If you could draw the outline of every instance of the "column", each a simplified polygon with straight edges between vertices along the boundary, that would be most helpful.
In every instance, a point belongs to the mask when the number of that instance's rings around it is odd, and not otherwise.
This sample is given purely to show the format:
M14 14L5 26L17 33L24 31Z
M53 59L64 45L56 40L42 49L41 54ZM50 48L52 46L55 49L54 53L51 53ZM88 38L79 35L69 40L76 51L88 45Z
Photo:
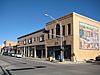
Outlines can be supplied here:
M63 63L64 59L64 51L61 51L61 60Z
M34 58L36 58L36 46L34 46Z
M43 58L43 50L41 50L41 58Z
M34 47L32 45L32 47L31 50L32 48L31 52L31 56L34 57Z
M28 57L30 57L30 47L28 45Z
M53 51L53 60L55 60L55 51Z
M25 46L24 49L23 57L25 57Z
M47 58L47 46L45 46L45 58Z

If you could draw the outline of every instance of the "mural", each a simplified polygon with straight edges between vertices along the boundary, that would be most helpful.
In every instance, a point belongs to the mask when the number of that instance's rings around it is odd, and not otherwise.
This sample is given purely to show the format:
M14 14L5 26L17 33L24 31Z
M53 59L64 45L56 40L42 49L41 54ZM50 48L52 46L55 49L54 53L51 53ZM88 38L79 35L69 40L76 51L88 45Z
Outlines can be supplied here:
M99 45L98 42L99 44L98 35L98 28L88 24L81 22L78 24L80 25L79 29L80 33L80 49L99 49Z

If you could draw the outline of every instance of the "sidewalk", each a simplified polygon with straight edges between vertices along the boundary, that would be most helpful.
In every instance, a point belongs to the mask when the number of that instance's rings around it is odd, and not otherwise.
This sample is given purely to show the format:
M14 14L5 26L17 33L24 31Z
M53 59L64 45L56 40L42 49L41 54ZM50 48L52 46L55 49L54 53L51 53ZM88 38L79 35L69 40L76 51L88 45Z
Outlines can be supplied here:
M60 62L56 60L51 62L47 60L44 58L35 58L27 57L22 58L24 59L36 62L41 62L45 63L58 65L63 64L85 64L85 62L79 62L67 61Z

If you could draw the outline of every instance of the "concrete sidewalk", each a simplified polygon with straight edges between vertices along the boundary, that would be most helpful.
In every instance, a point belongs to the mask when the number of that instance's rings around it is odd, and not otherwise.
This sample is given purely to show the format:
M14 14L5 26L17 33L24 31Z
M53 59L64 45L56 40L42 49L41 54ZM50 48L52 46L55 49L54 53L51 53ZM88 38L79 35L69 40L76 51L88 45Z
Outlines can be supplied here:
M85 62L79 62L67 61L60 62L56 60L51 62L47 60L44 58L35 58L27 57L22 58L30 61L39 62L41 62L51 64L59 65L62 64L85 64Z

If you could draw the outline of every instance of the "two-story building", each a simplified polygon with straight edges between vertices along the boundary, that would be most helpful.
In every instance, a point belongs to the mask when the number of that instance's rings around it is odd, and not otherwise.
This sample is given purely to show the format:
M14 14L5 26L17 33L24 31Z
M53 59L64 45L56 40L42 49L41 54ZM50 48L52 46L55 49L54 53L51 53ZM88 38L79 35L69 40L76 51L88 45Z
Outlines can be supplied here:
M37 57L41 58L42 57L46 57L46 58L51 56L58 60L61 59L65 60L78 61L82 61L86 59L95 59L96 56L100 55L100 22L96 21L92 19L81 15L74 12L73 12L69 14L61 17L50 22L46 23L46 28L44 29L39 30L35 32L33 32L29 34L22 36L17 39L18 41L18 53L22 53L25 57L27 57L31 56L36 58Z
M61 17L52 21L47 23L46 26L46 30L49 32L48 35L45 35L49 38L46 39L47 54L49 56L47 57L52 56L56 59L58 59L62 56L65 60L69 59L75 61L82 61L86 59L96 59L94 58L98 55L100 55L100 22L94 20L87 17L81 15L74 12L72 13L71 13L67 15ZM63 48L63 50L61 50L61 45Z
M17 49L17 46L15 50L14 47L15 47L17 43L13 41L9 40L5 40L7 41L4 41L2 49L2 54L3 52L10 53L16 53Z
M45 36L43 32L45 30L43 29L36 31L22 36L17 38L18 45L17 43L18 47L17 45L18 49L17 48L18 52L19 53L23 54L24 57L28 57L41 58L45 57Z

